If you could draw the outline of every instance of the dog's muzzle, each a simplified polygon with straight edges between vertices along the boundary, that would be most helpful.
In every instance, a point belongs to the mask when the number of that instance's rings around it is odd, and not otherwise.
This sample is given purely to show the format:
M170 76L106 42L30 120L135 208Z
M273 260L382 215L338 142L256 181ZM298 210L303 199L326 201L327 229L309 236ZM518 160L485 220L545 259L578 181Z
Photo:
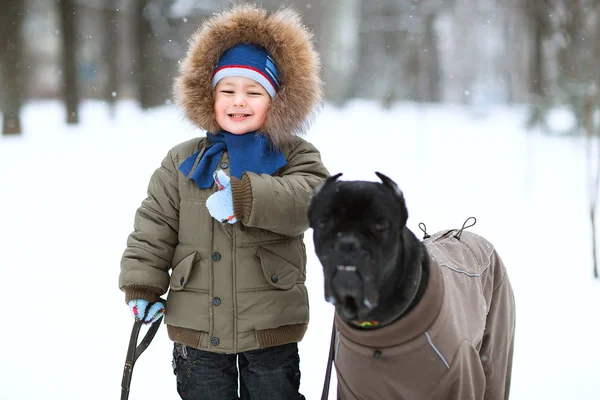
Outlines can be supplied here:
M377 290L374 277L370 274L368 266L371 262L371 257L360 248L360 242L353 236L345 236L339 238L333 250L327 256L329 267L325 279L325 296L327 301L335 305L338 312L346 319L364 318L373 308L377 306L378 300Z
M356 266L352 265L337 265L334 270L330 280L329 290L326 289L326 295L327 301L335 305L337 310L341 313L344 318L350 320L357 318L365 318L368 313L377 306L378 298L376 289L373 280L362 275Z

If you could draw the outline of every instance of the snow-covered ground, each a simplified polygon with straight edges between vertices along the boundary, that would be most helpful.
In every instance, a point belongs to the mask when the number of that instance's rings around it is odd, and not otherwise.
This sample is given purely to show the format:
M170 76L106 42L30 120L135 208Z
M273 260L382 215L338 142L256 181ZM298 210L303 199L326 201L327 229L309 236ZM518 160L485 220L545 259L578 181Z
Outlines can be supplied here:
M575 138L549 137L525 132L522 127L523 113L520 109L494 108L476 114L458 106L428 107L404 103L386 111L370 103L357 101L341 109L326 106L308 137L320 150L331 173L344 172L343 179L377 180L374 171L381 171L394 179L404 191L410 212L409 227L418 234L418 222L425 222L430 232L461 225L471 215L479 220L473 230L494 242L508 269L517 300L517 329L511 400L600 399L600 282L592 278L583 140ZM19 137L0 137L0 279L3 295L0 329L0 399L106 400L118 398L132 319L117 286L119 263L137 206L145 196L148 179L172 145L201 134L186 123L172 105L145 114L129 102L120 103L116 120L110 120L104 105L88 101L82 108L82 124L74 127L65 126L62 106L56 102L28 103L23 112L24 134ZM307 286L311 295L311 323L301 347L302 390L308 400L319 399L325 370L333 309L323 298L321 266L314 254L310 231L306 237L309 258ZM134 371L130 400L178 399L171 364L172 345L163 326L149 349L140 357Z

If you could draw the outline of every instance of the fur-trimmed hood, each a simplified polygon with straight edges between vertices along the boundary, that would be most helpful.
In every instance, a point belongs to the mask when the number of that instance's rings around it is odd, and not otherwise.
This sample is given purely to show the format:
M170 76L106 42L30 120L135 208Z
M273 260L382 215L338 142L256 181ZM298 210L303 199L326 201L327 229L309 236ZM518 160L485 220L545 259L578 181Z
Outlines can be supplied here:
M190 120L199 127L210 132L215 132L220 129L214 115L214 91L211 84L213 72L219 58L224 51L240 43L249 43L262 46L270 53L278 69L281 85L276 97L272 100L265 123L259 132L267 134L277 149L281 149L294 142L295 135L305 133L322 102L323 91L320 76L320 61L312 40L313 36L302 23L298 14L290 9L284 9L271 13L254 5L245 4L234 6L230 9L207 19L191 39L188 52L181 64L179 75L175 83L175 99Z

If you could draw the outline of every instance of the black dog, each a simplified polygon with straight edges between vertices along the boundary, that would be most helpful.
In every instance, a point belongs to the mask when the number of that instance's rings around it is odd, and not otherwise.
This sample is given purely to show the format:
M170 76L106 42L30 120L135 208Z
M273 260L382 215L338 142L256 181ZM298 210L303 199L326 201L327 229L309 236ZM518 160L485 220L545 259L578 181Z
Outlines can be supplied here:
M336 181L341 174L330 177L313 195L308 212L310 224L314 231L315 251L323 266L326 300L335 305L338 336L335 358L338 381L338 396L342 399L505 399L509 393L514 337L514 298L504 265L491 243L478 235L460 230L449 230L432 235L421 241L406 227L408 213L403 194L391 179L380 173L376 173L383 183L360 181Z

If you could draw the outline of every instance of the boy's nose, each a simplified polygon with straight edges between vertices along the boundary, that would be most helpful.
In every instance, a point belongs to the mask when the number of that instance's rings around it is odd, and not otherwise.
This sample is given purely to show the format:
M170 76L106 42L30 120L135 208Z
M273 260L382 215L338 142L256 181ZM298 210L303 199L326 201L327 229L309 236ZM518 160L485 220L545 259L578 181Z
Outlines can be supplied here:
M234 106L244 106L246 103L246 99L244 95L240 94L234 96L233 103Z

